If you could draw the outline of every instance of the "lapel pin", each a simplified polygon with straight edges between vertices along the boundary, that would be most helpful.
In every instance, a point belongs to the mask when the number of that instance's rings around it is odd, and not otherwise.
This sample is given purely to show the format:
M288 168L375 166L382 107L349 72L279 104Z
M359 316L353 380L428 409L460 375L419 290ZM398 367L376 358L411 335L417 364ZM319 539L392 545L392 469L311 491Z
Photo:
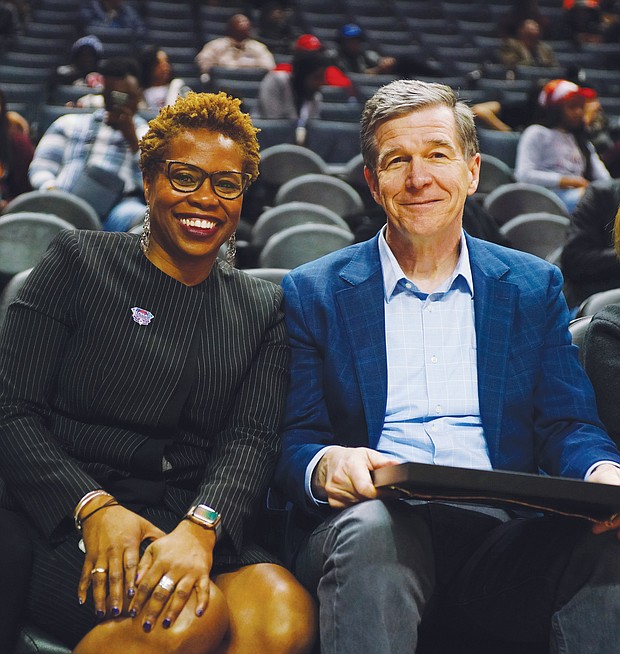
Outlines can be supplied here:
M131 310L133 319L137 324L142 325L149 325L154 316L150 311L137 307L132 307Z

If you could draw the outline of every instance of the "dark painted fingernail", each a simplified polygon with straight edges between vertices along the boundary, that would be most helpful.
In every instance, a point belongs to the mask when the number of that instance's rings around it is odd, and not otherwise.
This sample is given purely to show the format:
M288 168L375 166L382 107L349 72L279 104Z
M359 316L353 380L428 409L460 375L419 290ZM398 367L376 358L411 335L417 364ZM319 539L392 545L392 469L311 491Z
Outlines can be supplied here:
M201 608L199 608L196 613L198 617L200 617L204 614L204 610Z
M135 618L137 614L137 612L135 608L131 608L129 612L129 616L132 618Z
M113 617L117 617L120 613L120 612L119 608L115 606L115 607L112 608L111 613Z
M163 628L167 629L169 628L171 624L171 620L169 618L165 618L162 624Z
M127 596L130 598L133 598L135 594L135 589L132 587L130 587L127 592Z
M143 624L143 628L144 632L148 633L150 632L152 627L151 623L147 621Z
M99 619L103 619L101 618L105 617L105 611L101 610L97 610L96 613L96 617Z

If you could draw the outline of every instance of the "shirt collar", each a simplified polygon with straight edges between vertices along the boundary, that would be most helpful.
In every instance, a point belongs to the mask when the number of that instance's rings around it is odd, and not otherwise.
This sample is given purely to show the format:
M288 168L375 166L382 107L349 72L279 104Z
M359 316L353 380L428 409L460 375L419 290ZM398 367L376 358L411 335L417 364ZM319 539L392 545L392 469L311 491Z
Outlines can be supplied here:
M407 279L394 255L389 247L385 238L385 226L380 233L378 241L379 255L382 271L384 286L385 299L388 303L393 296L395 288L400 281ZM438 291L450 289L457 278L461 277L467 285L469 291L473 298L473 281L467 245L463 230L461 231L460 248L460 254L455 268L450 278L437 289Z

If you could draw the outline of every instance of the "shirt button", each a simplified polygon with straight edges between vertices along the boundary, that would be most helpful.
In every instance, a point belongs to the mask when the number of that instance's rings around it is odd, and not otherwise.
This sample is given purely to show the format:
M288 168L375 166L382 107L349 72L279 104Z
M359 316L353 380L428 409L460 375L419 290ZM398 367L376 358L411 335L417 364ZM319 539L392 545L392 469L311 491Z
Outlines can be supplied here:
M407 289L411 289L412 288L412 284L409 282L408 281L405 285L405 286Z
M428 304L426 308L426 309L429 313L434 311L433 310L433 309L431 304Z
M435 406L435 413L440 415L442 407L439 404Z
M431 358L431 363L435 364L436 362L437 364L438 359L434 354Z

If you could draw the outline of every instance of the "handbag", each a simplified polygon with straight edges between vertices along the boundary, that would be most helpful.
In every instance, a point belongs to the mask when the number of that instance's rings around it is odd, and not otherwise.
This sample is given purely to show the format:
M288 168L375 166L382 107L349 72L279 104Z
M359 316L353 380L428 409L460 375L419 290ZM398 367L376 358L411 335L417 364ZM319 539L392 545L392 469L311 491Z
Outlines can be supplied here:
M92 148L95 142L99 129L99 124L89 135L87 142L91 143L91 149L85 161L82 169L70 191L86 201L94 208L102 221L104 220L115 205L120 201L123 196L125 184L124 180L115 173L93 164L89 163L92 153Z
M114 173L92 164L86 164L82 170L71 190L71 192L88 202L95 210L103 221L111 210L122 199L125 185L124 180Z

